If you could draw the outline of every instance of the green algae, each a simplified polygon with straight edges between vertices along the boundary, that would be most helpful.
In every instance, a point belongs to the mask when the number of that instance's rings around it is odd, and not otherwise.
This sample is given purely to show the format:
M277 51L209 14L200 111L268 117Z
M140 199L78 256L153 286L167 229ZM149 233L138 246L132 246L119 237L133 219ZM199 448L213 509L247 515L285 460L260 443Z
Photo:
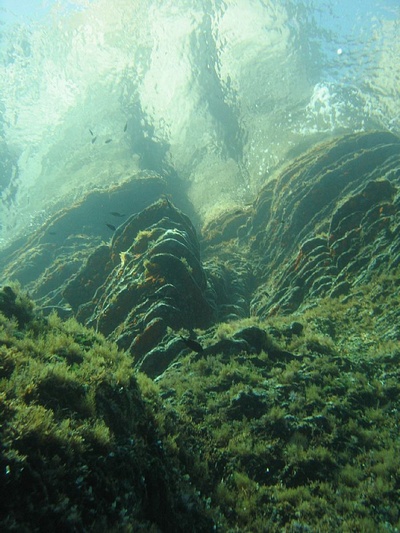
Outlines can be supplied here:
M400 441L398 430L400 420L400 350L391 319L400 305L398 273L386 273L376 278L373 284L359 285L359 292L354 297L322 299L291 316L270 318L268 322L252 321L258 327L264 327L269 334L270 352L278 344L298 357L280 361L270 357L268 350L252 355L187 356L167 370L152 387L150 397L156 412L156 419L170 449L179 456L195 486L199 489L221 531L398 531L400 520L398 505L400 493ZM206 344L213 338L229 338L242 328L251 325L251 319L217 325L206 332L198 332ZM301 334L294 335L290 326L294 319L303 323ZM375 317L387 314L387 320L376 321Z
M143 401L135 377L131 358L99 334L80 325L73 318L63 322L54 312L47 319L35 313L32 303L14 288L11 297L17 304L17 317L11 316L7 305L1 306L0 321L0 480L2 509L0 524L2 531L53 531L58 528L64 531L187 531L188 521L198 514L198 522L203 529L208 521L198 511L201 507L189 485L179 474L174 459L166 455L151 412ZM5 302L11 290L2 288L0 301Z
M398 430L400 419L399 332L395 325L400 301L399 271L378 275L371 284L359 284L355 296L314 300L290 316L274 316L265 321L253 318L220 324L196 334L205 348L204 355L193 353L180 358L154 381L133 369L131 355L120 351L100 334L78 324L73 318L63 322L55 313L45 319L36 313L28 298L19 297L29 308L29 319L20 323L17 318L0 314L1 496L7 511L1 525L4 530L39 531L53 526L71 530L274 532L279 531L396 531L400 526L399 500L400 492L400 441ZM206 351L221 340L230 341L250 326L266 331L263 349L248 353L226 352L211 354Z

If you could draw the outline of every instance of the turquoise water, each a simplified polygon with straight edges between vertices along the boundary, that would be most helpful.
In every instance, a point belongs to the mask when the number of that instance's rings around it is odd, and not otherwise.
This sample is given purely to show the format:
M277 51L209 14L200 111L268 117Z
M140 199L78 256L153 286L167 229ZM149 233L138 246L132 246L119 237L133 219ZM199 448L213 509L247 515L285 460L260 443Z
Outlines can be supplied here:
M124 180L140 169L155 170L172 183L179 181L199 215L205 220L223 207L250 202L263 183L291 157L319 141L344 132L380 129L400 133L399 93L400 89L400 7L397 1L318 1L194 0L190 1L118 0L111 2L105 0L0 2L0 112L0 184L2 197L0 244L4 245L35 228L56 210L80 198L87 190Z

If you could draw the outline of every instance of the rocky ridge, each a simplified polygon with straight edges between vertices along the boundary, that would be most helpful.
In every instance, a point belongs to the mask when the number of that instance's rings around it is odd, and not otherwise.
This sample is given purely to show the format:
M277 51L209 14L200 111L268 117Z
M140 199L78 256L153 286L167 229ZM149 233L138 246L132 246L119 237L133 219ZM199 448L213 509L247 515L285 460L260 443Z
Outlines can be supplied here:
M80 213L90 222L91 210L85 210L85 200L54 218L25 241L2 255L3 286L0 292L0 408L2 504L7 511L0 523L4 530L34 531L50 525L72 531L103 529L166 531L399 531L400 445L398 435L400 406L399 365L400 317L399 212L400 140L389 133L375 132L344 136L319 145L291 163L268 182L252 205L220 214L198 234L189 218L158 187L159 177L152 175L144 185L153 191L141 207L123 210L107 203L107 212L120 221L118 227L102 219L99 233L80 235L80 224L64 227ZM119 189L126 203L138 206L125 192L135 189L134 181ZM36 298L36 305L18 290L16 279ZM95 191L96 206L104 205L108 191ZM77 318L62 320L56 314Z
M129 188L136 188L135 199L143 186L149 188L148 206L125 218L115 230L109 243L78 234L65 223L66 219L76 220L78 212L92 213L93 195L79 204L51 221L21 248L15 250L7 262L3 256L3 280L20 280L45 309L57 308L75 316L83 323L93 327L130 351L137 365L154 376L162 372L186 348L178 332L193 337L195 328L205 329L215 323L252 316L260 318L293 312L327 295L346 297L377 273L396 268L400 261L399 218L400 140L390 133L373 132L348 135L320 144L296 159L267 183L251 206L223 213L202 229L200 242L193 224L167 197L151 202L162 190L162 182L155 176L133 180ZM70 231L58 253L55 241L62 226L62 232ZM118 193L125 198L124 208L128 212L127 189ZM97 204L101 205L106 193L96 193Z

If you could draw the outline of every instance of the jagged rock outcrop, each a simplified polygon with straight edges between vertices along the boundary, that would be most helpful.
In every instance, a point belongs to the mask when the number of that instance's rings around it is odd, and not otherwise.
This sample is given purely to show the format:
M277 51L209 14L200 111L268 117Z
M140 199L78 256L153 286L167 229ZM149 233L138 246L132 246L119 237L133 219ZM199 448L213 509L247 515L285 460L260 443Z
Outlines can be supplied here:
M2 260L9 281L0 292L2 403L2 484L6 510L3 529L21 530L35 524L78 530L163 530L167 531L350 530L398 530L399 442L397 438L399 421L400 259L400 139L389 133L374 132L343 136L316 147L292 162L265 185L252 205L222 213L204 227L200 243L191 220L165 196L126 216L107 243L95 232L73 242L57 241L54 228L74 213L73 209L53 219L29 241ZM28 283L39 302L39 310L13 285L12 278ZM80 322L40 314L44 302L46 314L57 305L70 310Z
M18 280L30 293L31 297L45 306L57 306L58 310L65 309L61 294L65 281L75 274L84 263L95 247L112 236L114 229L131 214L140 211L152 203L166 192L166 184L164 179L152 172L141 172L105 189L95 189L68 208L61 209L58 213L52 216L40 227L26 238L21 238L0 253L0 282Z
M163 371L186 348L180 337L182 329L206 328L216 322L232 320L252 315L262 318L275 314L288 314L327 295L346 297L378 273L395 268L400 264L400 139L389 132L371 132L347 135L322 143L296 159L265 184L252 205L222 213L202 229L201 248L191 220L162 195L164 184L160 177L148 174L105 192L94 191L78 204L54 217L24 243L18 243L2 257L3 280L18 279L47 311L55 307L75 315L80 321L97 329L131 352L138 366L154 377ZM115 215L122 224L117 229L106 220ZM114 231L111 243L104 242L104 232Z
M252 207L245 210L226 213L217 225L212 223L204 236L205 254L218 258L219 250L228 242L236 254L241 254L252 266L252 273L257 282L251 296L250 313L262 317L277 313L288 313L298 309L301 305L326 295L345 295L359 283L365 282L382 268L394 268L400 264L400 210L400 139L389 133L374 132L344 136L319 145L291 163L262 189Z
M389 133L365 133L346 136L319 146L291 164L275 181L272 200L269 210L262 209L264 216L260 212L260 206L266 204L265 195L269 199L271 185L261 192L255 205L257 223L252 224L250 235L254 240L250 250L258 256L257 271L263 281L252 302L252 312L259 315L274 312L291 312L307 300L326 295L346 294L362 277L365 282L368 271L376 272L378 267L386 266L391 267L398 263L398 236L400 199L398 193L400 177L400 139ZM269 296L259 298L262 293Z
M212 296L208 294L208 283L200 261L199 243L194 228L189 219L166 199L161 199L146 209L130 217L115 233L110 245L103 244L95 250L79 273L67 285L63 294L79 320L116 340L119 346L130 350L137 362L159 344L166 334L168 328L175 330L208 327L216 317Z

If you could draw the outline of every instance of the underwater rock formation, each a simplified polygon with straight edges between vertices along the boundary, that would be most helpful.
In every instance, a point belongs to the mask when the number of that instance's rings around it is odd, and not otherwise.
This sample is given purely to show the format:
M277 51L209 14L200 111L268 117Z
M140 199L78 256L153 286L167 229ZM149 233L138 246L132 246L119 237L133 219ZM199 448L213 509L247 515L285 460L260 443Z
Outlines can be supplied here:
M246 210L229 212L221 216L217 224L211 223L204 233L203 245L206 257L213 256L218 259L220 252L227 244L232 248L231 259L240 253L252 269L253 279L257 280L249 305L251 314L261 317L292 312L302 305L325 295L348 295L350 289L384 268L394 268L400 263L400 199L398 191L400 183L400 139L389 133L376 132L343 136L317 146L292 162L262 189L252 207Z
M252 313L262 316L271 312L291 312L308 300L330 294L335 295L349 293L349 287L367 279L368 273L382 267L393 268L399 263L399 249L400 199L398 193L400 182L400 139L389 133L367 133L346 136L321 145L296 160L271 184L261 191L254 206L255 214L251 222L250 238L254 240L250 250L258 257L256 270L262 281L252 302Z
M10 287L0 289L0 526L2 532L77 531L190 531L194 519L198 525L198 531L212 531L212 525L198 498L180 474L177 462L164 448L162 438L141 393L147 385L145 380L140 387L128 354L121 352L101 335L85 328L72 319L63 321L53 313L47 319L34 313L31 301Z
M77 272L95 247L104 240L108 240L117 226L130 214L142 210L160 197L166 190L166 183L161 177L151 172L140 172L111 187L92 191L70 207L62 209L29 236L18 240L0 253L1 280L17 280L29 289L31 297L45 306L57 306L63 310L61 291L64 283Z
M75 213L61 213L24 244L16 243L10 256L2 256L4 286L0 292L0 499L6 512L0 518L3 530L130 531L397 531L399 527L400 446L398 435L400 404L399 368L400 312L400 140L389 133L375 132L344 136L319 145L291 163L264 185L253 205L226 211L206 225L199 240L192 222L164 196L159 199L156 177L156 198L138 210L114 211L120 226L105 221L101 231L113 232L109 243L93 229L93 234L57 241L54 226ZM37 306L20 293L13 279L23 282L36 298ZM62 321L51 309L77 317Z
M200 261L199 245L195 231L189 219L171 204L170 200L162 199L130 218L119 227L109 245L102 245L93 252L86 264L66 286L63 295L71 306L78 319L115 340L120 347L129 350L137 362L159 344L170 328L176 331L182 328L189 330L208 327L216 317L207 295L207 280Z
M326 295L345 297L378 272L396 268L400 262L399 199L400 163L400 139L389 132L370 132L347 135L322 143L294 160L267 182L252 205L223 212L202 228L200 245L192 222L165 197L154 204L164 189L164 180L153 174L146 174L108 191L96 191L71 208L54 217L23 244L19 243L2 255L3 281L18 280L28 288L33 298L48 312L55 307L60 314L74 314L80 321L95 328L116 341L121 348L129 349L137 363L154 375L166 368L185 347L178 337L182 328L190 333L195 328L206 328L213 323L253 316L261 317L289 313ZM104 242L105 232L114 234L109 244ZM117 229L110 221L122 223Z

